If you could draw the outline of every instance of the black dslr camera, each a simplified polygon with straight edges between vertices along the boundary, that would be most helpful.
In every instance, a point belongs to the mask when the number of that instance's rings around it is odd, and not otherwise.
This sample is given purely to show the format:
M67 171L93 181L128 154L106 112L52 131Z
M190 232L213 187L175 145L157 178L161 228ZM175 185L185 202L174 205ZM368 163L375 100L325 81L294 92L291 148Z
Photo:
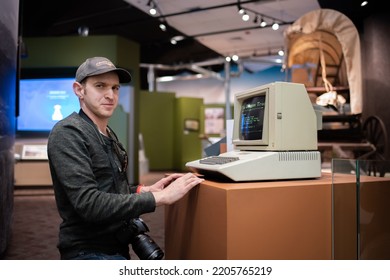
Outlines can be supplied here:
M125 224L117 234L117 239L122 243L131 244L133 250L139 258L141 260L160 260L164 257L164 253L161 248L157 245L149 235L144 233L149 232L149 229L145 223L141 218L135 218L125 223Z

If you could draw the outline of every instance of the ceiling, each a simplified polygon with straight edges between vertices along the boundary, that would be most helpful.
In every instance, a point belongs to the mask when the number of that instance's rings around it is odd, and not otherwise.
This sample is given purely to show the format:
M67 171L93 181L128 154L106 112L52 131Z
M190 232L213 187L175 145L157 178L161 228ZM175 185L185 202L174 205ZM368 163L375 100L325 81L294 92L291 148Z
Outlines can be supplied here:
M264 65L275 64L278 50L284 47L283 30L291 23L309 11L321 8L329 8L337 10L351 18L358 28L361 28L362 20L375 10L374 4L369 4L363 9L360 5L360 0L254 0L190 0L72 0L44 0L36 1L20 0L21 12L21 37L38 37L79 35L82 28L87 27L89 35L118 35L139 43L141 52L141 63L148 64L179 65L207 61L236 54L247 59L247 68L256 71ZM238 12L239 7L243 8L251 18L244 22ZM259 25L259 21L262 16L270 24L262 29ZM173 36L183 36L182 40L177 41L176 45L170 44ZM154 4L158 13L154 16L149 15L148 11ZM280 28L276 31L271 28L271 22L279 22ZM166 23L167 28L165 32L159 29L160 22ZM256 14L258 22L254 21Z

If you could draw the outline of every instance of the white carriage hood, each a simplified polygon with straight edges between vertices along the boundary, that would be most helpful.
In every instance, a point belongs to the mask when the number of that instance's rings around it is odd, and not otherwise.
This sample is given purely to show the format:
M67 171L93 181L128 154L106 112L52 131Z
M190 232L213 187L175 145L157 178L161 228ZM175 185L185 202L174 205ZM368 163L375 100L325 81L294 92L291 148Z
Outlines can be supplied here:
M346 66L347 77L350 94L350 105L352 114L360 114L362 111L362 90L361 57L360 41L358 32L352 21L345 15L337 11L329 9L319 9L310 12L302 16L284 31L284 35L287 48L287 57L289 54L289 42L301 34L309 34L320 31L331 33L338 40L342 50Z

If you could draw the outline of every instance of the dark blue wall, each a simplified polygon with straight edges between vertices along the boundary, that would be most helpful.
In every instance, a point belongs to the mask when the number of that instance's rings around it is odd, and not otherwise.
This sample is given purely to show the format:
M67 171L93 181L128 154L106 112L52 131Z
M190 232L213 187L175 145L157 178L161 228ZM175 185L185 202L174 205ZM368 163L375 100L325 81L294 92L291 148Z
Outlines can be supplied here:
M13 150L15 135L15 116L17 69L18 13L19 1L9 0L0 0L0 60L0 257L4 254L10 238L12 221L13 205L13 189L14 167L14 155Z

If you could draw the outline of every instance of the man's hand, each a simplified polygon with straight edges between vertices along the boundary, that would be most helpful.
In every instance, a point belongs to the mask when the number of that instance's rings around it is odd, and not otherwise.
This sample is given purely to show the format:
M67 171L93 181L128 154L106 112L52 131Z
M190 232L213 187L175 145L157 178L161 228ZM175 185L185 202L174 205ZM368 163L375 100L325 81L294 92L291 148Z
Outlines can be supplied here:
M153 192L157 192L162 190L172 182L178 178L183 177L181 176L186 175L183 173L173 173L159 180L159 181L154 184L150 186L146 186L141 189L141 192L145 192L148 191Z
M156 202L156 206L163 205L169 205L174 203L183 197L194 187L204 181L204 179L198 177L192 173L188 173L184 174L173 174L160 180L155 185L160 183L162 184L167 183L169 184L162 187L159 186L158 188L161 188L160 191L153 192Z

